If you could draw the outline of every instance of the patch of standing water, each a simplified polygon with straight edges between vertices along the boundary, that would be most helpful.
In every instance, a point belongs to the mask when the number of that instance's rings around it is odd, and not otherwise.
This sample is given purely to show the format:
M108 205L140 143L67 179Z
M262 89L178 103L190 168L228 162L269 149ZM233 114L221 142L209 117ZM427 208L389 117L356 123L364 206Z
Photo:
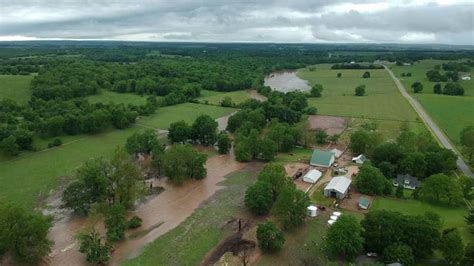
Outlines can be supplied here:
M297 76L297 71L281 71L279 72L275 72L265 77L264 81L264 85L270 87L274 90L285 92L294 91L299 90L305 92L310 91L311 87L307 81L302 79Z

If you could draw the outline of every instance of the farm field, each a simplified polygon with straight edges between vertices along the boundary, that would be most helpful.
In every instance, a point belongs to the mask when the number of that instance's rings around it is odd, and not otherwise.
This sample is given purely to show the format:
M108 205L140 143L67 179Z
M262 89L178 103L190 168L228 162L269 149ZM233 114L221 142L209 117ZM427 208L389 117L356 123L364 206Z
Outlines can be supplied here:
M136 94L128 93L119 93L105 90L101 90L99 94L88 96L85 98L91 103L102 103L106 104L111 103L118 104L122 104L128 105L126 104L142 105L146 103L146 96L141 96Z
M249 91L245 91L223 92L212 92L204 90L201 93L201 98L200 96L197 100L201 103L208 103L214 105L220 105L221 101L226 97L230 97L231 98L233 103L238 104L242 103L251 98L250 95Z
M7 99L11 99L21 104L26 104L31 97L30 83L34 76L35 75L0 75L0 100Z
M437 65L450 61L434 60L423 60L410 66L391 66L394 73L400 80L408 91L415 97L449 138L459 149L459 134L463 128L470 125L474 125L474 115L472 115L472 106L474 106L474 80L466 81L460 80L459 83L465 88L465 96L459 96L439 95L433 93L433 86L437 83L428 81L426 76L426 72L433 69ZM411 91L411 84L419 80L424 86L422 93L416 94ZM401 77L401 73L412 73L412 77Z
M395 211L411 215L420 215L426 212L433 212L439 214L442 219L444 228L459 228L461 235L467 244L470 237L469 231L464 218L467 213L466 209L462 207L457 208L437 206L411 199L405 200L390 198L376 197L370 210L384 210Z
M124 130L115 130L101 134L85 136L81 138L72 138L70 143L64 142L62 146L33 153L25 153L14 159L0 162L0 182L2 186L0 193L0 200L8 200L27 207L37 207L37 199L46 195L59 186L66 176L70 176L81 163L92 157L109 157L117 146L123 146L127 138L136 131L142 130L146 127L138 125L144 122L148 127L167 128L170 123L183 119L188 122L192 122L198 115L207 114L214 118L230 114L234 109L196 104L183 104L174 106L159 108L155 114L140 121L132 127ZM39 143L47 146L46 142Z
M372 76L366 80L362 78L363 73L368 70L330 70L331 64L321 64L315 65L316 69L312 71L308 68L298 70L298 76L303 79L309 81L311 85L318 84L322 84L324 89L321 98L310 98L309 104L318 108L318 114L373 119L399 121L417 121L417 115L407 101L402 97L393 81L385 70L369 70ZM361 97L354 96L354 88L359 85L366 85L366 95ZM336 76L338 72L342 73L342 78L337 78Z

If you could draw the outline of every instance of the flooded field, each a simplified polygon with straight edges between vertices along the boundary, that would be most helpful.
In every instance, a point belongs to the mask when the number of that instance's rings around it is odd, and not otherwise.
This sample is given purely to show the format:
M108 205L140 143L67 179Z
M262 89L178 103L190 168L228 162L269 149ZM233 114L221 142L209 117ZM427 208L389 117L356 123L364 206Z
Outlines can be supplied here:
M296 90L305 91L310 91L311 87L307 81L300 78L296 75L298 73L295 71L283 71L279 72L275 72L265 77L264 81L264 85L270 87L275 90L283 92L296 91Z

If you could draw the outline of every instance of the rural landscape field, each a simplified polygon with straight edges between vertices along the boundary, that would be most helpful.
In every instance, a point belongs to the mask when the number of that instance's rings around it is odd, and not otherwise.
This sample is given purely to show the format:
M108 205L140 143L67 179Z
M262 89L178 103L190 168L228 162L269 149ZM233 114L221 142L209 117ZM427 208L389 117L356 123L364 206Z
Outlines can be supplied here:
M474 50L472 21L474 6L470 1L376 1L363 3L346 1L271 1L264 4L258 1L137 1L132 4L119 1L82 2L41 0L2 4L0 26L0 265L243 265L474 265Z

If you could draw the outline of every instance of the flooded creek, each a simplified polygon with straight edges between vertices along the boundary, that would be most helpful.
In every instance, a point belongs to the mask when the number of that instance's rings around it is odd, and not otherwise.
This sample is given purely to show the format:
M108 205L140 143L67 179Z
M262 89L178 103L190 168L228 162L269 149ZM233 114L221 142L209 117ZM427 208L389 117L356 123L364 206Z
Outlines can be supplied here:
M311 88L308 82L298 77L296 71L283 71L279 72L275 72L265 77L264 81L264 85L270 87L275 90L283 92L296 91L296 90L305 91L309 91Z

